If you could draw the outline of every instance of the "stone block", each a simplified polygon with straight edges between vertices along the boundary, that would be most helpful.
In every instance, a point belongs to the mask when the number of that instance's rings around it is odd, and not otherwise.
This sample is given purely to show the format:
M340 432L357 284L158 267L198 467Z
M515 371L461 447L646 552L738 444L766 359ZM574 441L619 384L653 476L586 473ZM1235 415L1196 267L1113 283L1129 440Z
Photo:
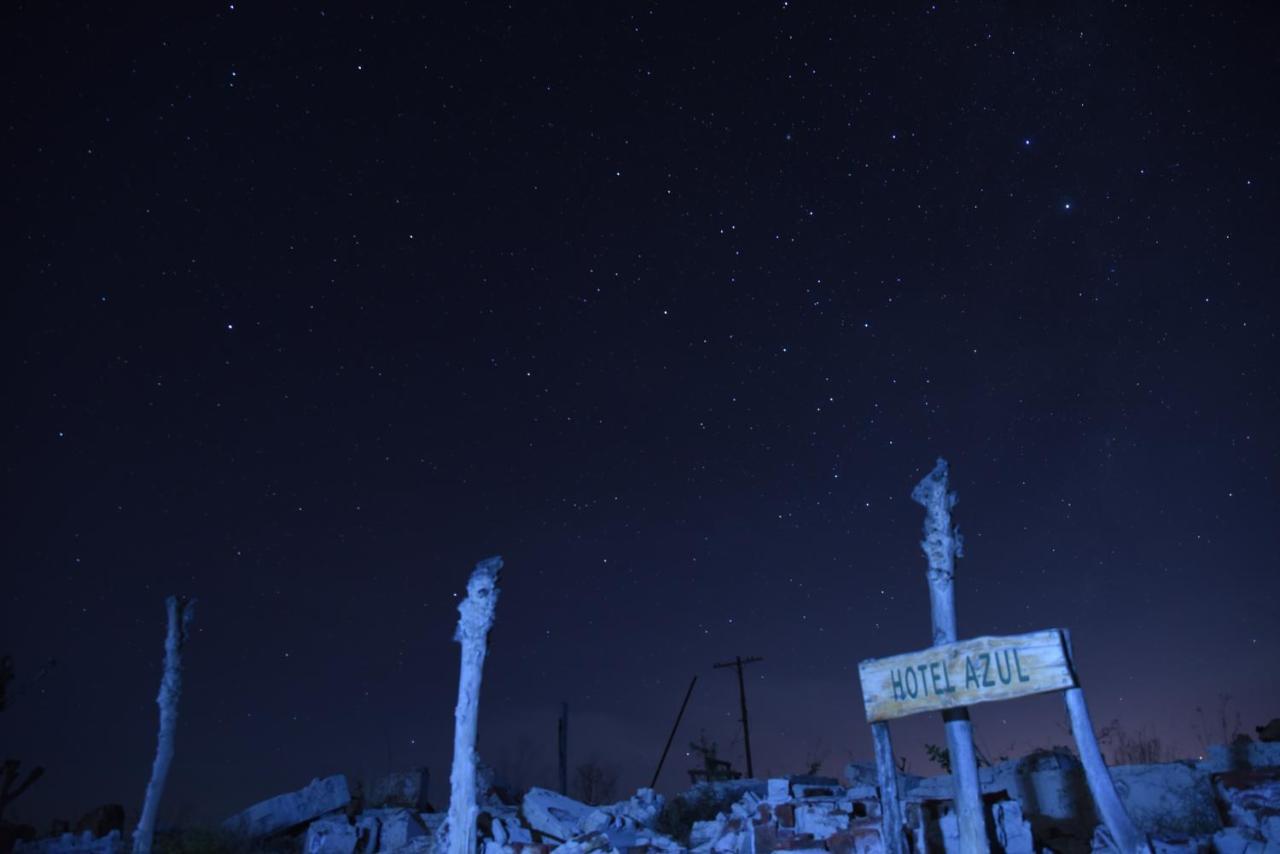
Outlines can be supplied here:
M526 828L516 819L504 817L495 819L492 826L494 841L504 844L514 845L519 844L533 844L532 832Z
M689 842L691 848L695 849L711 845L724 833L727 821L722 814L715 819L694 822L691 829Z
M1280 846L1269 846L1260 833L1250 828L1238 827L1227 827L1214 834L1213 839L1214 850L1220 854L1275 854L1280 850Z
M1234 771L1280 768L1280 742L1262 742L1243 741L1228 745L1214 745L1209 748L1208 757L1199 763L1199 767L1211 773L1223 773Z
M362 854L373 854L378 850L381 825L379 818L373 814L363 814L356 817L354 824L356 832L356 851Z
M526 823L532 828L542 834L561 841L568 841L578 834L583 823L597 808L582 803L550 790L535 787L528 790L524 796L521 809Z
M858 785L852 786L845 790L844 796L851 800L879 800L879 789L875 786Z
M835 778L803 775L789 778L792 797L797 799L820 798L831 798L843 793L838 780Z
M761 854L779 849L779 833L776 825L771 822L754 825L754 850Z
M1227 809L1229 824L1255 829L1261 831L1263 819L1280 814L1280 771L1241 771L1221 775L1216 782L1217 793Z
M1188 763L1158 763L1160 764L1117 766L1110 769L1116 788L1124 807L1138 829L1150 836L1192 836L1212 834L1222 827L1209 776L1206 772Z
M1261 816L1259 823L1259 829L1267 842L1280 848L1280 813L1273 813Z
M637 826L650 827L656 822L665 805L665 799L651 788L641 788L629 799L602 808L604 812L615 818Z
M406 808L421 812L429 809L427 794L429 776L426 768L418 768L407 771L390 773L375 780L368 788L365 805L372 808L387 807Z
M879 822L859 821L850 823L848 828L837 833L825 840L826 849L835 854L884 854L884 846Z
M344 818L333 817L321 819L310 823L304 841L303 849L304 854L355 854L357 842L357 828Z
M417 839L428 836L428 830L417 813L409 809L393 808L389 809L366 810L359 818L373 818L377 820L379 827L376 852L384 854L402 849Z
M810 833L815 839L824 840L837 832L847 829L849 825L849 814L838 809L834 803L827 802L803 803L795 807L795 825L797 833Z
M309 785L300 790L280 795L258 803L224 821L222 827L232 833L250 838L257 838L301 825L325 814L345 807L351 800L345 776L335 775L326 778L313 780Z
M778 804L786 802L791 799L789 781L784 778L770 778L766 784L766 801L772 804Z
M1035 850L1030 823L1024 819L1022 811L1017 801L1009 800L993 803L991 809L993 822L998 842L1005 854L1035 854Z

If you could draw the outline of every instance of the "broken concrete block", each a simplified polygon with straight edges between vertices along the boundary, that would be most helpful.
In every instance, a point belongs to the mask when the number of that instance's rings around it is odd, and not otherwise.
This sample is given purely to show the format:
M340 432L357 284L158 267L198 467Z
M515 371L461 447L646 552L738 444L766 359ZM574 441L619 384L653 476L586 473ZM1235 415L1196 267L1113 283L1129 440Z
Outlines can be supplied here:
M429 834L433 835L442 828L447 818L447 813L441 812L427 813L429 812L419 812L419 818L427 829Z
M1255 829L1261 831L1262 820L1266 817L1280 814L1280 771L1239 771L1221 775L1215 783L1218 795L1227 808L1228 822L1233 825Z
M727 818L722 814L714 819L694 822L690 832L689 844L691 849L696 849L708 847L724 834Z
M772 778L767 780L766 787L766 795L765 800L772 804L778 804L786 802L790 800L790 785L788 780L784 778Z
M722 813L712 820L694 822L690 835L689 850L695 852L726 854L749 854L756 851L757 827L743 817L728 817Z
M29 841L17 840L13 849L15 853L30 854L122 854L124 847L119 829L113 830L104 836L96 838L89 830L79 834L65 833L57 836Z
M828 802L798 804L795 809L795 827L798 834L810 833L816 840L824 840L838 832L847 829L849 825L849 813L839 810L836 804Z
M1199 767L1211 773L1223 773L1233 771L1275 768L1280 767L1280 742L1262 742L1242 741L1227 745L1214 745L1209 748L1208 757L1199 763Z
M1160 764L1116 766L1110 770L1117 792L1129 816L1140 831L1149 835L1166 836L1192 836L1212 834L1222 827L1208 773L1187 763L1158 763Z
M822 798L830 798L844 792L835 778L805 775L798 775L789 778L792 796L797 799Z
M558 840L567 841L577 836L583 821L597 809L550 790L535 787L528 790L524 796L521 809L525 820L529 826L540 833Z
M1220 854L1272 854L1280 850L1280 846L1269 846L1261 834L1251 828L1237 827L1227 827L1214 834L1213 839L1214 850Z
M381 824L377 816L372 814L363 814L356 817L354 825L356 832L356 851L360 854L374 854L378 850Z
M1022 811L1017 801L1010 800L997 802L992 805L992 816L998 842L1006 854L1035 854L1035 850L1030 823L1024 819Z
M311 823L308 828L302 849L305 854L355 854L357 843L357 828L343 817L321 818Z
M380 854L397 851L419 838L428 836L428 830L416 812L401 808L367 810L361 814L361 818L375 818L379 826L377 846L374 850Z
M506 817L494 818L492 826L494 841L501 844L516 845L525 845L533 843L532 832L521 824L517 818Z
M345 776L335 775L327 778L313 780L309 785L298 791L280 795L258 803L224 821L222 827L232 833L251 838L261 837L302 824L318 817L346 806L351 799Z
M389 807L406 808L421 812L430 808L427 801L428 773L427 768L418 768L407 771L390 773L376 780L368 789L365 805L372 808Z
M863 800L878 800L879 795L878 788L874 786L859 785L850 787L845 790L844 796L849 799L854 801Z
M826 839L825 844L826 850L835 854L884 854L884 846L879 822L871 821L852 822L848 828L837 833Z
M652 827L665 806L665 799L650 788L640 788L630 799L600 808L610 816L641 827Z
M1280 848L1280 813L1273 812L1262 816L1261 815L1259 823L1259 829L1266 840L1271 844Z

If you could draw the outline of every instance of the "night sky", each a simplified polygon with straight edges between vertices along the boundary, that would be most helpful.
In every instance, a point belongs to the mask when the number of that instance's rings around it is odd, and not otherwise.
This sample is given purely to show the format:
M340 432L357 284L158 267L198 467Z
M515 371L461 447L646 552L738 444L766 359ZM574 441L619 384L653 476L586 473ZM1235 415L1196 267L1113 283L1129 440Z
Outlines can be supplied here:
M1280 713L1278 282L1278 62L1268 4L1081 4L893 3L855 13L842 4L597 3L553 8L446 3L385 6L173 3L160 10L49 2L3 12L4 611L0 641L24 682L52 657L58 665L0 716L0 750L48 772L5 816L42 823L116 800L135 821L153 756L166 594L197 596L176 755L161 822L210 820L321 775L430 766L432 802L445 804L457 676L456 605L475 560L501 553L506 561L481 702L480 753L515 785L555 785L556 716L569 703L572 766L592 758L618 771L618 796L648 782L691 676L699 680L658 788L671 793L687 785L688 743L703 733L744 768L735 677L710 665L738 655L764 657L746 670L757 776L871 759L856 662L927 646L931 637L915 484L940 455L950 460L966 554L956 567L961 636L1070 627L1094 720L1156 735L1181 755L1198 754L1197 706L1212 720L1224 694L1248 731ZM1070 741L1059 696L975 708L977 742L992 757ZM924 743L944 741L936 714L896 723L897 748L924 774Z

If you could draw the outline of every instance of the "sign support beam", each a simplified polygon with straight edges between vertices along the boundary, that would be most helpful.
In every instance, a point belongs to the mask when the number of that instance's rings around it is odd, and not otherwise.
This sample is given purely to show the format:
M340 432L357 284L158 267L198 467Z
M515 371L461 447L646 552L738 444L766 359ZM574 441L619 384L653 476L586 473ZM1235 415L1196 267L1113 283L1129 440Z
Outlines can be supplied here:
M946 461L939 458L934 469L919 482L912 493L912 499L925 508L924 539L921 544L929 563L928 576L934 645L954 643L957 639L953 584L954 558L962 553L961 542L951 523L951 509L956 502L956 494L948 490L948 469ZM954 802L958 821L960 848L968 854L987 854L989 847L972 733L972 726L966 707L956 707L943 712L954 786Z
M905 824L897 781L897 771L888 722L873 722L871 726L877 769L882 818L881 834L886 854L908 854L904 831Z
M1126 854L1149 854L1151 847L1145 836L1135 826L1121 802L1099 746L1082 690L1078 685L1065 691L1065 700L1071 728L1085 773L1086 779L1098 813L1108 831L1117 850ZM1070 662L1071 648L1069 632L1062 630L1063 641Z

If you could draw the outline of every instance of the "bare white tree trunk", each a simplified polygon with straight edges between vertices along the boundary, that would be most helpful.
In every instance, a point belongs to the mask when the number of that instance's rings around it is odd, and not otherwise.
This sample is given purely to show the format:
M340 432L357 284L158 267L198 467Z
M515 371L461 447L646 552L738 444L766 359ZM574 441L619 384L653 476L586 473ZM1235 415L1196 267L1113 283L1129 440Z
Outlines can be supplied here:
M160 719L156 753L138 824L133 837L133 854L151 854L159 805L173 756L182 676L182 651L188 636L188 626L194 614L195 600L184 597L169 596L166 600L167 626L162 680L157 699Z
M492 625L498 595L497 580L503 564L501 558L496 556L478 562L467 584L468 595L458 608L460 616L454 639L462 645L458 696L455 714L455 733L446 849L449 854L473 854L476 850L476 824L478 813L476 801L476 745L478 709L483 666L487 651L487 635Z
M934 645L954 643L957 639L953 584L954 558L962 555L962 540L951 524L951 509L957 501L956 493L948 491L948 469L946 460L939 458L934 469L913 489L912 498L925 508L924 538L921 544L929 563L928 577L933 628ZM969 854L986 854L989 849L971 725L967 708L946 710L943 715L953 778L961 850Z

